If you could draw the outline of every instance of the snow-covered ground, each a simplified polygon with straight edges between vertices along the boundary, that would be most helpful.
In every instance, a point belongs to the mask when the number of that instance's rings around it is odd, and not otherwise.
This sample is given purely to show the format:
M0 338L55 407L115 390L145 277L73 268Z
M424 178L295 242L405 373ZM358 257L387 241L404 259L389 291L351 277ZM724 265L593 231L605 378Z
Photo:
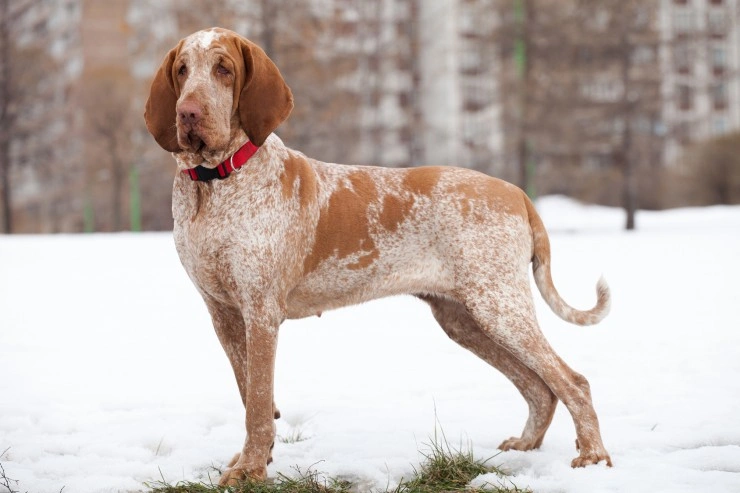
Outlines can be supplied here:
M124 492L141 490L144 480L202 479L212 465L223 465L240 447L244 436L241 405L231 370L210 325L206 309L179 264L170 234L0 237L0 455L0 463L21 492ZM539 492L740 492L740 214L740 207L721 207L638 214L638 232L623 233L620 210L583 206L556 196L537 203L552 238L554 279L566 301L583 308L593 305L595 282L603 272L613 291L613 313L597 327L579 328L558 320L537 296L539 321L561 357L589 378L604 440L616 467L595 466L574 470L568 466L575 455L573 424L562 404L540 451L501 453L490 461L512 471L514 484ZM527 411L523 399L505 378L451 342L435 324L426 306L410 297L383 300L283 324L277 364L276 398L283 415L270 474L310 468L382 488L410 474L437 425L452 445L471 443L478 458L493 457L501 440L520 433Z

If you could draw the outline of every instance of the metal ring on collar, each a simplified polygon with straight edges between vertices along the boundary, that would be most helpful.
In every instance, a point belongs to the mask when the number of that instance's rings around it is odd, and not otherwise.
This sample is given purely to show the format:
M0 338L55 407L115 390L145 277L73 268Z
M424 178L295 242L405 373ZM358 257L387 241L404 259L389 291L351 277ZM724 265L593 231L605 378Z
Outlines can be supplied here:
M242 168L235 168L234 164L233 163L233 159L234 155L233 154L230 158L230 164L232 168L232 172L236 172L240 170Z

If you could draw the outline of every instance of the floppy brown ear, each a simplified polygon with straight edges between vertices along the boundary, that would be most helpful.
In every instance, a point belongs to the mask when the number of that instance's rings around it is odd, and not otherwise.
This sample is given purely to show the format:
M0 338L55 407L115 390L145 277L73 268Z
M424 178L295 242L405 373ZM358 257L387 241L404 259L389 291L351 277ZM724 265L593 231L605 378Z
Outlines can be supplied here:
M167 54L157 72L152 82L149 97L146 103L144 116L147 128L159 145L164 149L170 152L177 152L182 151L177 142L176 121L176 106L177 100L172 73L172 69L179 47L179 45Z
M267 137L288 117L293 107L293 97L290 89L285 82L278 69L261 48L244 38L239 38L239 43L244 63L244 70L241 91L239 97L239 112L241 125L252 143L258 146L262 145Z

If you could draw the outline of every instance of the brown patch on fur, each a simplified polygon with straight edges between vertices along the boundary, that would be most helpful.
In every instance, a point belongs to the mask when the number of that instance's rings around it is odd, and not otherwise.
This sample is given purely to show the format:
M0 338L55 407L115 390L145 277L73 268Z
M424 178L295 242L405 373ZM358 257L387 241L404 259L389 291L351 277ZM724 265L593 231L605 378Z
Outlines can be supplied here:
M298 191L299 200L301 208L305 209L310 203L316 199L317 190L315 173L305 158L291 153L284 163L284 170L280 177L282 188L282 197L287 200L293 197L296 179L299 180Z
M439 180L444 168L438 167L420 167L406 170L403 179L401 189L401 195L388 194L384 197L381 211L379 217L380 224L386 229L391 232L397 231L399 225L408 218L416 201L415 196L421 195L429 197Z
M354 263L346 266L350 269L355 270L367 267L379 257L379 252L371 235L368 217L368 207L379 199L374 181L369 178L365 172L354 172L348 178L352 188L342 185L331 195L327 204L321 211L316 230L315 242L311 251L304 261L304 273L314 272L321 262L332 257L343 258L361 252L367 252Z
M408 169L404 177L402 184L402 188L416 194L430 196L432 191L437 184L444 169L441 167L421 167Z
M467 220L471 215L476 218L483 216L488 216L490 212L495 211L527 218L527 210L522 197L523 191L503 181L480 174L479 178L455 184L450 191L457 197L461 213Z
M388 194L383 198L383 207L379 219L380 224L386 229L391 232L395 232L400 224L408 218L415 201L413 194L402 198L396 195Z

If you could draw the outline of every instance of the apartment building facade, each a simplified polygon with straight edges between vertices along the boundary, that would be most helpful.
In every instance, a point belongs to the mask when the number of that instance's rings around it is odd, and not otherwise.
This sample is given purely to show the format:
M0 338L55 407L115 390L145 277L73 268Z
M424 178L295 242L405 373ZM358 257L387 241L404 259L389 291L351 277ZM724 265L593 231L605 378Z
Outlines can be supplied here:
M73 173L51 179L38 168L14 165L14 201L24 220L44 217L27 231L79 231L83 218L97 230L96 221L107 223L116 213L104 209L117 188L126 187L130 171L138 174L139 193L148 203L144 227L167 229L170 220L167 213L171 170L166 156L152 146L140 119L149 80L167 50L182 36L196 29L218 24L237 30L269 49L295 89L297 104L292 118L281 129L290 142L320 159L398 167L429 164L462 165L509 179L516 178L517 158L512 140L516 137L514 65L501 37L502 7L517 4L492 0L283 0L227 0L214 9L206 0L148 2L144 0L33 2L18 44L41 34L53 40L48 46L50 56L59 60L58 76L47 83L57 86L44 104L28 111L52 110L58 114L89 105L94 81L113 76L131 97L127 113L134 123L120 128L133 153L117 178L114 164L92 167L98 151L90 140L91 111L78 112L50 123L51 135L57 135ZM662 144L661 165L678 165L682 151L688 144L740 128L740 0L655 0L661 51L656 64L662 96L659 122L646 125ZM600 83L583 86L593 90L594 103L605 104L619 97L622 86L607 73ZM580 163L597 168L612 166L608 150L582 145ZM14 142L14 160L22 160L28 140ZM118 200L126 210L131 205L127 191ZM549 159L541 148L540 163ZM618 120L613 127L624 128Z
M665 165L673 165L679 162L682 150L688 144L740 129L740 24L738 20L740 6L737 0L661 0L661 16L660 23L664 48L663 65L663 91L667 96L663 114L668 131L666 141Z

